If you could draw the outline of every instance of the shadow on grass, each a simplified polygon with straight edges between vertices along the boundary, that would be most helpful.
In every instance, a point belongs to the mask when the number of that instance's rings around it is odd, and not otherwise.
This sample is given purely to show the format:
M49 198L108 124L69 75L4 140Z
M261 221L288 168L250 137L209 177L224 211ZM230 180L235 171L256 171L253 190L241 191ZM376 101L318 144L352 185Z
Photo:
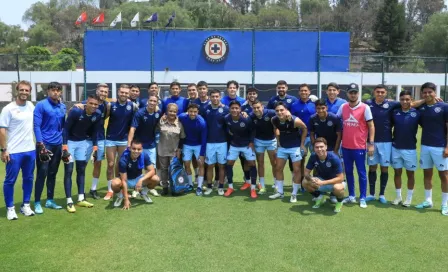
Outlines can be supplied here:
M312 204L306 205L295 205L291 207L290 206L290 211L295 212L297 212L304 216L320 215L329 216L334 216L338 214L333 211L334 208L333 205L326 202L324 205L317 209L312 209Z

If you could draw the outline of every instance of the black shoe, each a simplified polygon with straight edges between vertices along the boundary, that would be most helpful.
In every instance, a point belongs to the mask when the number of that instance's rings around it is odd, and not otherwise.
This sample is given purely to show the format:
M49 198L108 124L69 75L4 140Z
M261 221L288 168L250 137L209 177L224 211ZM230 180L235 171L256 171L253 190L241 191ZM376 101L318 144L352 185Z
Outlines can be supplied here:
M90 190L89 194L92 198L98 200L96 199L100 199L100 197L97 192L96 190Z
M163 196L167 196L169 193L169 192L168 188L163 188L162 194Z

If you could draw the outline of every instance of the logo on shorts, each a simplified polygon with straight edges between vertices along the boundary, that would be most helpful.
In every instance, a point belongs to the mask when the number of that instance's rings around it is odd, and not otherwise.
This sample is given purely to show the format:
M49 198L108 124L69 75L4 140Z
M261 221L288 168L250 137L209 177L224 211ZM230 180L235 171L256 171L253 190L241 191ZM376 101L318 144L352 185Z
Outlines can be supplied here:
M326 162L326 165L327 167L331 167L332 166L331 162L327 161L329 162Z
M219 63L223 61L227 58L229 51L229 45L226 39L219 35L213 35L211 36L210 36L204 41L203 46L203 52L207 61L211 62L212 63Z
M223 113L223 108L219 108L218 111L219 113Z
M95 122L96 120L96 116L93 116L91 120L93 121L91 122Z
M269 121L269 116L265 116L264 120L267 121Z
M389 108L389 104L385 103L387 104L383 104L383 108L388 109Z
M293 101L290 99L285 100L288 102L286 103L291 103Z
M126 108L128 111L131 110L131 105L127 105Z
M241 122L240 125L240 127L245 127L245 123Z
M417 116L416 112L411 112L410 116L415 118Z
M411 165L411 168L416 168L416 166L415 165Z
M440 107L436 107L435 109L434 107L434 111L437 113L440 113L441 112L441 108Z
M159 118L160 114L159 116L159 113L156 113L155 116L155 118Z
M327 124L327 126L333 126L333 122L332 121L328 121Z

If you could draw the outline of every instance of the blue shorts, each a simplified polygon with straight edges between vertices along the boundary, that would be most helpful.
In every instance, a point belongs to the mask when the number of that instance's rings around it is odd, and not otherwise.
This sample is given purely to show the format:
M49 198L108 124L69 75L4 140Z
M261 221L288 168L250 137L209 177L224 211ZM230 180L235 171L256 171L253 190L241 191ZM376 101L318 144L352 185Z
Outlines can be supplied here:
M206 157L205 162L209 165L215 164L217 163L222 164L226 164L227 146L227 142L222 142L224 143L207 143L206 148Z
M249 147L235 147L231 145L230 146L227 156L227 160L231 160L234 161L238 158L241 153L247 161L254 161L256 157L254 151Z
M98 150L97 154L98 156L97 161L101 161L105 159L105 140L99 140L98 143ZM91 159L90 158L93 152L93 142L89 140L87 140L88 147L87 150L87 159Z
M328 192L330 193L334 191L334 184L329 184L321 186L317 189L317 190L321 192ZM344 182L341 183L344 185L344 191L346 187L346 183ZM319 179L323 180L322 178L318 177Z
M77 161L87 161L87 153L88 145L87 140L79 141L72 141L68 140L67 144L69 153L71 154L72 160Z
M105 146L108 147L112 147L127 146L127 140L118 141L106 140Z
M431 169L435 166L436 167L438 171L444 171L448 170L448 158L443 158L444 147L434 147L423 145L421 145L420 160L420 167L423 169Z
M289 157L293 163L296 162L301 161L302 159L301 151L300 147L287 148L279 147L277 151L277 158L288 160Z
M392 147L392 165L394 169L400 169L404 167L409 171L415 171L417 168L417 150L397 149L394 147Z
M368 159L368 166L380 164L380 166L385 167L386 167L390 166L391 162L392 142L375 142L374 145L374 150L373 159Z
M262 154L266 151L272 151L277 149L277 141L276 139L268 140L262 140L255 138L254 143L256 153L258 153Z
M140 175L140 176L134 179L128 179L127 182L128 189L131 188L133 189L133 187L134 189L140 178L141 179L143 176L144 175Z
M194 146L186 145L184 143L182 152L183 156L183 161L191 161L193 156L194 155L196 159L199 159L200 153L201 145Z
M152 164L155 165L156 163L156 148L154 147L155 148L147 149L143 149L143 153L146 153L149 157Z

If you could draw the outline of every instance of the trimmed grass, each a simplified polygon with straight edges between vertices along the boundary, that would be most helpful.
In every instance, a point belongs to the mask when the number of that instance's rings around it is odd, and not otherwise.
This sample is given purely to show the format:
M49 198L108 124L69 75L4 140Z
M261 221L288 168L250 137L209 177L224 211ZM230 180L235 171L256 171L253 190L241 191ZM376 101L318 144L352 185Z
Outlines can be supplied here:
M287 186L285 199L271 201L266 194L253 201L249 196L249 192L237 190L232 198L219 197L215 192L209 197L197 197L192 193L184 196L153 198L155 204L149 205L140 200L134 200L132 208L128 211L113 208L113 201L91 200L96 206L90 209L77 207L76 214L70 214L63 210L59 211L44 209L45 214L27 218L19 214L18 221L7 221L4 200L0 204L0 271L208 271L435 271L446 271L448 265L446 236L447 218L440 215L440 180L434 177L434 196L435 208L423 211L371 202L365 211L356 205L344 206L341 214L333 214L333 206L327 203L320 209L311 209L311 195L299 195L297 204L288 203L291 190L290 173L285 178ZM412 204L422 201L424 197L422 172L419 168L416 177L417 184ZM62 164L58 174L56 191L57 203L66 205L63 190L63 169ZM386 198L390 201L394 198L393 172L391 169ZM18 213L21 200L21 179L16 183L15 204ZM241 166L235 165L235 180L242 180ZM100 192L103 196L106 191L103 167ZM93 169L89 163L86 186L87 191L91 184L90 174ZM271 175L266 174L267 185L270 195L272 180ZM4 178L4 165L0 171ZM76 181L72 191L76 193Z

